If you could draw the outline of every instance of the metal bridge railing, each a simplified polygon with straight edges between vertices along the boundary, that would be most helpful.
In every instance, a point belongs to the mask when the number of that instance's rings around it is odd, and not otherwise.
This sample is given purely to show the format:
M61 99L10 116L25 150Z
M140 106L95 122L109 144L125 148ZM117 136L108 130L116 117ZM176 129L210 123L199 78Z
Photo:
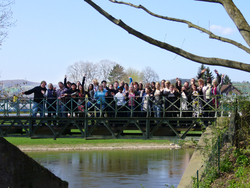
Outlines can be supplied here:
M182 98L178 98L177 100L173 101L163 97L160 101L155 102L153 99L147 98L146 107L142 98L137 99L131 98L122 105L118 107L118 99L113 99L108 101L100 100L100 103L96 102L92 102L87 99L89 98L71 98L64 100L57 99L50 103L44 97L39 104L43 108L38 110L40 114L43 113L47 116L52 114L52 116L59 117L106 117L140 117L143 111L143 117L212 117L223 116L223 114L227 114L227 110L223 103L224 101L220 100L219 106L217 106L218 97L212 97L209 101L205 101L200 97L196 97L193 101L189 102ZM14 101L12 98L0 98L0 116L32 116L33 112L33 99L18 99ZM128 105L133 104L135 105Z

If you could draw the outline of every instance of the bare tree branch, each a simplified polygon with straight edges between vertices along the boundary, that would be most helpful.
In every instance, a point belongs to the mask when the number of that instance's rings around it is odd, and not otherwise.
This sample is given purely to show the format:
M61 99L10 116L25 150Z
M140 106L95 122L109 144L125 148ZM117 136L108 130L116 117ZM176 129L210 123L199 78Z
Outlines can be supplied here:
M195 0L198 1L209 2L218 3L222 4L221 0Z
M85 0L85 1L101 14L115 24L121 27L129 33L151 44L159 47L172 52L192 61L209 65L215 65L232 68L245 71L250 73L250 65L246 63L243 63L235 61L217 58L208 58L200 56L198 56L171 45L154 39L141 33L130 27L120 20L118 20L111 15L109 14L100 7L90 0Z
M225 9L230 17L233 21L244 39L249 46L250 46L250 27L249 25L240 11L237 7L233 2L232 0L195 0L197 1L212 2L216 2L222 4Z
M7 28L8 28L15 25L15 22L10 22L13 13L12 13L10 5L14 3L14 1L8 0L2 0L0 3L0 46L4 40L7 36L8 35L8 31Z
M192 22L182 19L173 18L156 14L148 10L148 9L141 5L138 6L133 4L121 1L111 0L109 0L110 2L120 4L128 5L132 7L144 10L144 11L153 16L159 18L166 20L178 22L187 24L189 28L193 28L203 32L209 35L209 38L214 39L216 39L223 42L229 43L236 46L237 47L245 51L250 54L250 49L242 44L230 39L218 36L219 35L216 35L210 31L197 25L192 23ZM216 2L214 1L208 1L210 2ZM203 1L207 1L208 0L201 0Z
M250 46L250 27L249 25L240 11L233 2L232 0L223 0L222 3L225 9L230 17L234 22L242 36L248 45Z

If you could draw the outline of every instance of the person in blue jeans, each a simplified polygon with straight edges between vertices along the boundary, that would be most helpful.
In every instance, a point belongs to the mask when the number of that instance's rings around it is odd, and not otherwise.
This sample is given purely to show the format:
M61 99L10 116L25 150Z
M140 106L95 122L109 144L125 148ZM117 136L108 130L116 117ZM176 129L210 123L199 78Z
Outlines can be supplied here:
M106 106L105 93L106 95L107 90L103 88L103 85L99 85L98 89L99 90L95 92L94 96L97 101L96 107L97 111L104 110ZM97 117L100 117L101 115L101 114L97 112Z
M45 99L46 87L45 87L47 83L45 82L47 81L42 81L40 85L41 86L37 86L30 90L23 92L22 93L22 94L29 95L33 93L34 93L34 98L32 110L32 117L36 117L36 116L38 112L40 113L40 117L44 117L45 105L43 100Z

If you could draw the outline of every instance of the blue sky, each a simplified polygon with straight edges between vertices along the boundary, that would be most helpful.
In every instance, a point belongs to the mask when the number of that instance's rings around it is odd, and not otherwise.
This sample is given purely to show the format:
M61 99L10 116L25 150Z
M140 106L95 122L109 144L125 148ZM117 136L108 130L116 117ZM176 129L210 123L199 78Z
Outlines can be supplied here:
M9 33L8 37L1 46L0 55L1 66L0 69L0 80L17 79L25 79L38 82L45 80L48 82L56 83L62 81L67 71L67 67L78 61L87 61L95 63L107 59L120 64L126 68L131 67L141 71L145 66L149 66L155 70L161 79L172 79L176 77L185 78L191 78L196 76L198 68L200 64L190 61L167 51L151 45L131 35L105 18L82 0L54 0L32 1L25 0L17 1L12 5L13 17L13 21L16 20L16 26L9 29ZM106 0L93 0L105 10L118 19L122 19L125 23L146 34L158 40L169 43L195 54L207 57L216 57L234 60L249 63L249 55L236 47L215 40L209 39L207 35L196 30L188 28L187 25L178 23L161 20L150 16L141 10L135 9L127 6L114 4ZM218 4L200 2L192 0L129 0L129 2L136 4L142 4L150 10L158 14L179 18L183 18L208 29L221 36L236 40L242 44L247 45L222 6ZM225 73L234 81L249 81L249 73L222 67L210 66L211 70L216 69L221 73ZM250 14L249 9L250 1L244 0L236 0L234 1L248 22L250 19Z

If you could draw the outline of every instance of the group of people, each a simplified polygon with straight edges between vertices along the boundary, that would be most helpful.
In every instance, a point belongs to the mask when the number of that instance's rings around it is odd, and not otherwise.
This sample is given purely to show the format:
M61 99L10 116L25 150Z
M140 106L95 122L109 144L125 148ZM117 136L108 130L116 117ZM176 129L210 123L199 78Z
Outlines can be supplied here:
M205 68L201 72L196 81L193 77L189 82L182 83L180 79L176 78L176 83L171 85L170 81L162 80L159 82L146 83L144 86L142 83L134 82L130 76L128 84L123 81L106 84L108 83L104 80L100 83L95 79L92 84L89 84L87 91L84 88L86 75L83 75L83 79L82 82L72 83L68 80L66 75L64 81L58 83L59 88L57 89L50 83L47 90L46 87L46 81L42 81L41 85L27 91L21 93L27 95L34 93L34 102L32 110L32 116L36 117L37 113L40 112L40 116L44 117L46 111L49 117L58 115L60 117L68 117L68 113L75 117L83 117L87 109L88 115L100 117L106 114L107 117L144 117L148 116L153 117L175 117L182 112L182 117L189 117L201 115L206 117L214 115L208 110L218 107L219 103L216 97L220 95L220 88L222 84L224 75L224 73L221 77L216 69L215 71L217 78L213 80L209 78L206 80L200 79L206 70ZM203 110L203 114L198 114ZM44 101L46 101L46 105L45 107Z

